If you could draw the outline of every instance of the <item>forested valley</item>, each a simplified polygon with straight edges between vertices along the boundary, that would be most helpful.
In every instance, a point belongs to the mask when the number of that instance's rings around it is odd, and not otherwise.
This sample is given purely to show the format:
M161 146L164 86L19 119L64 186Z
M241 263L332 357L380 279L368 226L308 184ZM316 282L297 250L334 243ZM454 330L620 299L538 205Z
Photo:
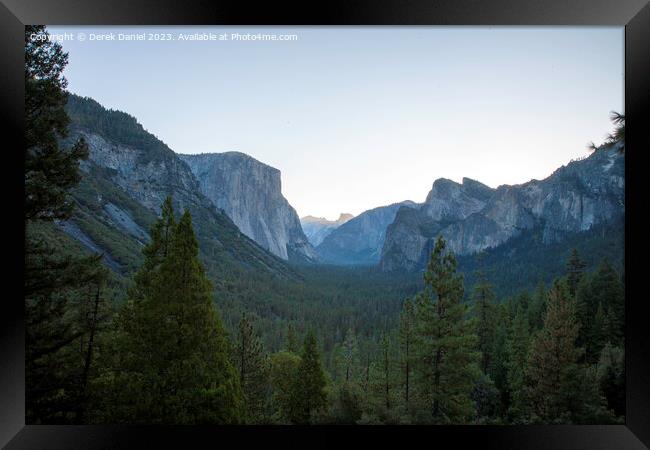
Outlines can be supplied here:
M60 230L59 225L79 213L85 185L79 166L89 153L83 138L64 146L70 120L65 108L68 98L63 72L68 60L60 44L29 39L45 27L27 27L25 57L26 108L25 208L26 422L32 424L456 424L624 424L625 402L624 323L624 285L622 251L610 232L621 223L604 224L593 233L603 239L569 239L556 247L539 244L532 234L498 250L456 257L442 237L437 238L425 271L385 273L374 267L347 267L289 264L271 272L254 267L241 268L216 250L201 248L199 236L207 219L178 208L171 194L160 206L160 214L150 216L149 240L124 273L113 270L103 255L92 252ZM515 247L530 249L513 257ZM250 251L236 236L234 244ZM104 235L119 243L120 236Z

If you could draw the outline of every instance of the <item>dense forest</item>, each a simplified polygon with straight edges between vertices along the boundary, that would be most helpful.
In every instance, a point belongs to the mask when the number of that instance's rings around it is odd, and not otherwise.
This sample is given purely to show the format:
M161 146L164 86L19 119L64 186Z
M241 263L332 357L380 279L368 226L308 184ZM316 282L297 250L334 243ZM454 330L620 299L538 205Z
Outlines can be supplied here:
M78 166L89 154L85 141L66 141L70 119L65 109L69 98L63 73L68 58L58 43L30 39L32 33L46 32L44 27L26 27L25 68L26 100L25 206L26 422L32 424L130 423L153 424L450 424L623 423L625 411L624 332L624 287L619 234L608 232L623 225L617 222L602 225L588 240L569 236L562 245L542 245L534 232L496 250L457 259L439 236L424 273L383 273L371 267L296 266L281 274L229 269L228 260L207 261L197 238L197 221L209 220L175 209L172 197L162 203L160 216L148 212L149 240L137 256L126 247L117 256L128 262L123 272L111 270L104 255L93 254L59 229L60 223L74 216L83 227L100 227L79 201L93 202L89 187ZM136 127L115 127L109 122L105 130L135 130L115 137L132 145L146 145ZM95 233L115 242L125 239L101 228ZM583 261L583 254L598 255L598 261ZM611 140L625 137L620 126ZM162 152L158 146L149 147L151 153ZM115 193L125 204L132 200Z

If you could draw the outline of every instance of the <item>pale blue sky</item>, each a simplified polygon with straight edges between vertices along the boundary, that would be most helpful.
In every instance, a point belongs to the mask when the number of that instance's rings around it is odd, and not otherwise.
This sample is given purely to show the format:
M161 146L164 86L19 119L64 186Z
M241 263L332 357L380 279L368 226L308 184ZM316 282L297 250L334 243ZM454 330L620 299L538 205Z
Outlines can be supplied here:
M435 178L444 177L459 181L466 175L494 187L544 178L571 159L587 155L585 147L590 140L600 143L611 127L608 117L611 110L624 110L624 29L611 27L329 27L49 27L50 32L95 33L170 32L176 39L179 33L256 33L297 34L297 41L150 41L62 42L71 60L65 72L71 92L92 97L106 107L126 111L178 153L241 151L282 171L282 191L301 217L308 214L334 219L342 212L357 214L367 209L408 199L423 202Z

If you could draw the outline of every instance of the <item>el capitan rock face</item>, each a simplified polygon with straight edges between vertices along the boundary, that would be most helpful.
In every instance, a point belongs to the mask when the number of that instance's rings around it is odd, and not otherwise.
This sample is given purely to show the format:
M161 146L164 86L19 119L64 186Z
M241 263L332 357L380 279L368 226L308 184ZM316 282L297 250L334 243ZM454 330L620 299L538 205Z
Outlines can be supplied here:
M341 225L355 217L351 214L341 213L338 219L333 221L328 220L322 217L306 216L300 219L301 224L304 232L311 244L315 247L319 245L325 238Z
M304 234L296 212L281 193L281 179L279 170L262 163L247 155L239 152L227 152L193 155L177 155L187 164L198 181L200 190L216 207L224 211L243 233L274 254L286 260L299 261L313 261L316 256L313 248Z
M544 242L551 242L562 238L566 233L587 230L593 225L620 217L624 212L624 155L619 152L619 145L603 147L587 158L572 162L558 169L549 177L541 181L533 180L523 184L511 186L505 185L492 189L473 180L466 179L460 184L444 179L436 180L424 204L418 208L401 208L387 230L380 263L382 270L418 270L424 267L435 239L439 233L446 239L450 250L460 255L470 254L487 248L496 247L526 230L538 227L542 228Z

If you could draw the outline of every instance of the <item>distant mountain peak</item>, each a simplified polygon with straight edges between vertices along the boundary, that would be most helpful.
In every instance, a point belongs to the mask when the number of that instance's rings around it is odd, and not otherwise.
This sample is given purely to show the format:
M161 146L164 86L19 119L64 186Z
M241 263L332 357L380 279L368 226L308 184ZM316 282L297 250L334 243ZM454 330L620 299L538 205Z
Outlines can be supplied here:
M349 265L350 264L373 265L379 262L386 229L393 221L397 213L401 208L418 206L413 202L408 200L370 209L347 221L329 233L315 249L321 261L328 263Z
M460 186L460 184L452 180L447 178L442 177L437 179L433 182L432 188L447 186Z
M299 220L304 223L309 223L332 224L342 224L350 220L355 217L353 214L345 213L340 213L339 218L335 220L330 220L324 217L319 217L311 215L304 216Z
M325 238L340 226L354 218L352 214L342 212L337 220L329 220L323 217L317 217L310 215L304 217L300 219L301 224L304 232L311 244L315 247L321 243Z
M478 186L483 187L489 189L493 189L477 180L467 177L463 177L462 180L462 185L465 186Z

